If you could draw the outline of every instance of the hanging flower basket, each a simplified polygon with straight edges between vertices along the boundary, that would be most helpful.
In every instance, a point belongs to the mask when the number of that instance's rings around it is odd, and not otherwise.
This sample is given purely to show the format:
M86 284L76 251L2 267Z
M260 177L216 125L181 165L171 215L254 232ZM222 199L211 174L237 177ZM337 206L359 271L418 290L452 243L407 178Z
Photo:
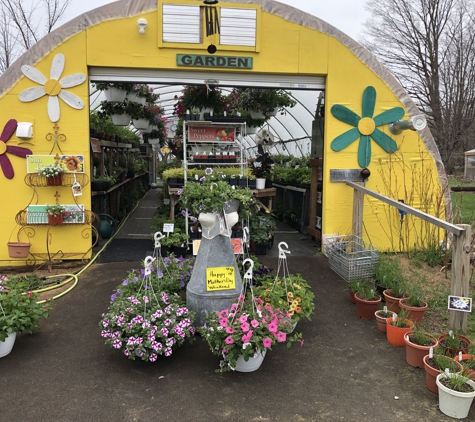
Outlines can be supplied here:
M31 245L31 243L21 242L8 242L7 244L9 256L11 258L24 258L28 257L29 252Z
M147 130L150 124L148 119L143 118L139 118L137 119L133 119L133 124L137 130Z
M126 96L127 92L124 90L113 87L108 87L104 92L107 101L110 102L123 102Z
M131 116L127 114L111 114L111 118L114 125L119 126L128 126L130 122L131 118Z

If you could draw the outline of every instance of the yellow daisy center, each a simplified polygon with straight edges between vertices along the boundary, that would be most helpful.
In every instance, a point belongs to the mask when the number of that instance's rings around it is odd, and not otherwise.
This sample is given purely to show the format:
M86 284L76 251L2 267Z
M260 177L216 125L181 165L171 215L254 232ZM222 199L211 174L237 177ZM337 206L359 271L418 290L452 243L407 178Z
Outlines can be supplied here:
M55 96L59 94L62 88L61 85L58 80L54 79L49 79L44 85L45 93L51 96Z
M368 117L366 117L359 120L358 124L358 128L359 132L363 135L371 135L374 131L376 126L373 119Z
M1 141L0 142L0 155L1 155L5 153L7 148L5 143Z

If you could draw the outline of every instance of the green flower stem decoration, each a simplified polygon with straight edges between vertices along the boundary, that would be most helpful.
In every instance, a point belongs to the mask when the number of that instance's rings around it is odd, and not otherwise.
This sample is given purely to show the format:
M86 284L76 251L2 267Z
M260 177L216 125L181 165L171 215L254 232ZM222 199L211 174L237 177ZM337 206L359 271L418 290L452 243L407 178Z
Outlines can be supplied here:
M361 168L366 168L371 161L371 139L373 139L382 149L391 154L397 150L397 144L393 139L379 129L378 126L384 125L401 119L405 113L403 107L395 107L385 111L374 117L373 116L376 100L376 91L374 87L369 86L363 91L362 108L362 118L345 106L337 104L332 106L331 111L332 115L339 120L355 127L335 138L331 143L331 147L334 151L339 152L360 138L358 150L358 163Z

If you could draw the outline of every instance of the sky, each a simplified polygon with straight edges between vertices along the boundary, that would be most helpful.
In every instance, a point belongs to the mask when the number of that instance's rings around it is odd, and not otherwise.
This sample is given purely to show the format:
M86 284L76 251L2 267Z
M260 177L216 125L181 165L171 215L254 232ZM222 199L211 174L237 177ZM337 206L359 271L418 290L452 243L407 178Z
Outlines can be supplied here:
M323 20L339 29L346 34L356 40L363 38L361 32L364 26L364 22L369 18L369 15L364 9L365 0L280 0L281 3L287 4L311 14ZM101 6L113 2L110 0L73 0L68 8L67 12L61 22L63 24L83 13Z

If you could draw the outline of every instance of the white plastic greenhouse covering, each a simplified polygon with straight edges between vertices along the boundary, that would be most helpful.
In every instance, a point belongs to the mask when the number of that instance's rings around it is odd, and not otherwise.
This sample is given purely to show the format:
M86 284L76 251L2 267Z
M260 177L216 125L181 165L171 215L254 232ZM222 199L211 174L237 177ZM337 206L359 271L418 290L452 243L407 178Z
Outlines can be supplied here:
M270 154L282 154L296 157L309 156L311 147L312 123L315 118L317 105L320 97L323 92L319 90L286 90L298 104L288 110L283 114L280 113L276 116L268 120L263 126L271 131L274 136L274 146L269 150ZM160 97L157 103L161 105L165 111L165 117L171 120L178 119L173 114L174 104L176 103L175 96L179 97L182 91L183 85L162 85L148 84ZM93 110L100 108L100 102L105 100L104 94L91 85L90 92L90 109ZM247 135L243 137L243 145L247 150L249 156L255 156L257 151L255 140L256 135ZM221 87L224 96L229 94L232 88L225 87ZM130 82L138 82L131 79ZM130 129L134 130L133 125Z

